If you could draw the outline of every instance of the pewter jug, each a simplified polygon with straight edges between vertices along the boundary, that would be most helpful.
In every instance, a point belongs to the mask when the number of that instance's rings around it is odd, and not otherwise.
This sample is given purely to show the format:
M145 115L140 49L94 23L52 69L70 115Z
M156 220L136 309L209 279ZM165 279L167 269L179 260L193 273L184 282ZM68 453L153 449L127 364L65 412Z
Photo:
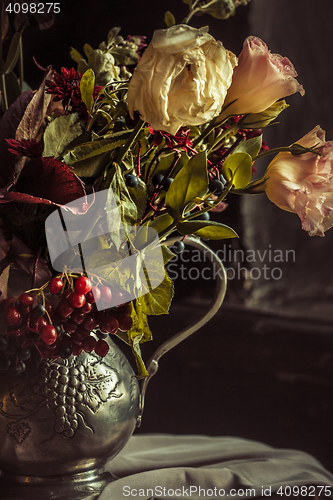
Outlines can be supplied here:
M141 421L147 384L158 368L158 362L161 356L201 327L216 313L222 303L226 288L226 277L222 263L212 251L198 239L187 238L186 243L206 253L212 264L219 267L223 273L217 273L217 287L213 305L200 321L174 336L157 349L148 364L148 376L143 381L141 387L127 359L119 348L109 339L110 349L105 358L86 353L68 359L44 360L26 365L28 369L16 378L2 373L0 379L0 433L1 437L0 452L0 490L2 500L95 500L107 483L115 479L112 475L103 471L105 463L119 453ZM175 238L167 242L170 247Z

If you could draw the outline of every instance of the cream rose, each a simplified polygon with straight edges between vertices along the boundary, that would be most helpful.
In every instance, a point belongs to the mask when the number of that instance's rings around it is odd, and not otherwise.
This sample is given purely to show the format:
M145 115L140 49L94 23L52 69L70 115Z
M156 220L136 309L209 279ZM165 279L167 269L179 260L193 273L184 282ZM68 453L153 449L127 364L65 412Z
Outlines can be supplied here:
M280 99L298 92L302 95L304 94L304 88L296 81L297 73L293 65L288 58L270 52L266 44L258 37L251 36L246 39L244 43L243 48L238 60L238 65L234 72L231 86L228 91L222 111L221 118L226 118L227 116L242 115L250 113L258 113L266 109Z
M311 152L296 156L288 152L282 152L277 155L268 166L265 175L266 180L264 186L268 198L280 208L287 211L297 213L302 222L302 228L308 232L310 236L318 235L324 237L324 232L333 226L333 142L325 142L325 132L318 126L301 139L297 143L305 147L318 147L323 156L316 155Z
M208 28L197 29L186 25L178 25L170 28L155 31L151 42L144 53L135 70L129 86L128 95L128 105L130 114L133 118L134 111L139 111L141 118L147 122L156 130L163 130L175 136L180 127L186 125L200 125L209 121L219 114L232 80L233 69L237 62L236 56L224 48L221 42L217 41L207 32Z

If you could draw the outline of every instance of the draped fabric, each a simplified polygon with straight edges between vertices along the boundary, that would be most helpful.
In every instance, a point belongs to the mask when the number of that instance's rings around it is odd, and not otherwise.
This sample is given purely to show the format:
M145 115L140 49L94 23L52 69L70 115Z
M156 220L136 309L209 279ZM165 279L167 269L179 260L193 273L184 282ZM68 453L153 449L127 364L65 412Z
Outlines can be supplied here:
M127 498L192 499L196 500L215 499L227 497L237 500L247 498L270 497L277 500L283 498L303 498L307 495L315 499L314 491L322 498L333 498L333 475L329 472L313 457L302 451L283 449L276 449L262 443L235 437L211 437L196 435L180 435L149 434L132 436L128 443L118 456L106 464L106 470L115 475L118 479L110 483L99 496L98 500L123 500Z

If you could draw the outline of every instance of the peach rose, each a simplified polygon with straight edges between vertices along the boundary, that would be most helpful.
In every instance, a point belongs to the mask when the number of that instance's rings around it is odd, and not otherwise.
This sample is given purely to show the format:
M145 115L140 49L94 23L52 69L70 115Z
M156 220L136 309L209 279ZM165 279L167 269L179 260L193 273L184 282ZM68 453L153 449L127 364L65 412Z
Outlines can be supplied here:
M325 132L318 126L297 142L304 147L319 147L323 157L310 152L296 156L288 152L281 152L270 163L265 174L265 191L269 199L281 209L298 214L302 222L302 228L308 232L310 236L318 235L324 237L324 232L333 226L333 142L325 142Z
M208 32L208 28L197 29L186 25L177 25L166 29L155 31L151 42L137 65L130 83L128 93L128 106L131 117L136 109L140 114L142 119L149 123L155 130L163 130L175 136L181 126L200 125L209 121L219 114L232 79L233 69L237 62L236 56L224 48L221 42L216 41Z
M299 92L304 96L304 89L295 78L297 74L293 65L288 59L277 54L271 54L266 44L259 38L252 36L246 39L238 61L238 65L233 74L232 83L227 94L222 113L223 117L253 113L258 113L265 110L279 99L293 94Z

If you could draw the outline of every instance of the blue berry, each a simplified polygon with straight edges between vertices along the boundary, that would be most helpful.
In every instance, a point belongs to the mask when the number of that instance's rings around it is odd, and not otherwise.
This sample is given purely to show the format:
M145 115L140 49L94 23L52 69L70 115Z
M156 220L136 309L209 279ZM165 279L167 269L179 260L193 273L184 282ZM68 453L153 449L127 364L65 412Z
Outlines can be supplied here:
M168 190L170 186L173 181L173 178L164 178L162 185L163 189L166 191Z
M173 249L176 254L179 254L183 252L185 248L185 244L181 241L176 241L173 246Z
M9 343L8 339L6 337L2 336L0 336L0 350L3 350L7 348Z
M14 342L10 342L7 347L7 348L3 350L6 356L11 356L15 354L16 354L16 346Z
M132 174L129 174L125 175L125 180L126 186L130 187L131 188L135 188L138 186L139 182L138 178L134 175Z
M59 346L58 351L59 354L62 359L68 359L72 354L72 349L68 344L64 343Z
M114 122L114 126L113 130L114 132L122 130L126 125L126 122L124 117L120 117Z
M25 364L21 361L16 364L12 365L8 368L8 374L11 376L17 376L21 374L25 369Z
M44 315L46 311L45 307L41 304L39 304L35 306L32 311L35 316L40 317Z
M224 186L222 182L216 179L214 179L209 182L209 191L213 193L217 196L218 196L222 193L223 189Z
M156 173L152 178L152 182L154 186L159 186L162 182L165 176L162 174L160 173Z
M54 322L53 321L53 325L56 330L58 338L61 335L63 330L62 329L62 325L60 323Z
M208 212L201 213L199 212L201 211L195 211L200 213L198 213L198 216L195 217L195 220L201 220L206 221L210 220L210 216Z
M220 182L224 185L222 186L225 186L227 182L223 175L221 174L220 173L219 178Z
M24 361L30 358L31 354L31 351L29 347L25 347L17 351L17 356L20 360Z
M7 368L9 368L11 364L10 360L6 358L7 359L4 359L0 360L0 371L5 371L9 369Z

